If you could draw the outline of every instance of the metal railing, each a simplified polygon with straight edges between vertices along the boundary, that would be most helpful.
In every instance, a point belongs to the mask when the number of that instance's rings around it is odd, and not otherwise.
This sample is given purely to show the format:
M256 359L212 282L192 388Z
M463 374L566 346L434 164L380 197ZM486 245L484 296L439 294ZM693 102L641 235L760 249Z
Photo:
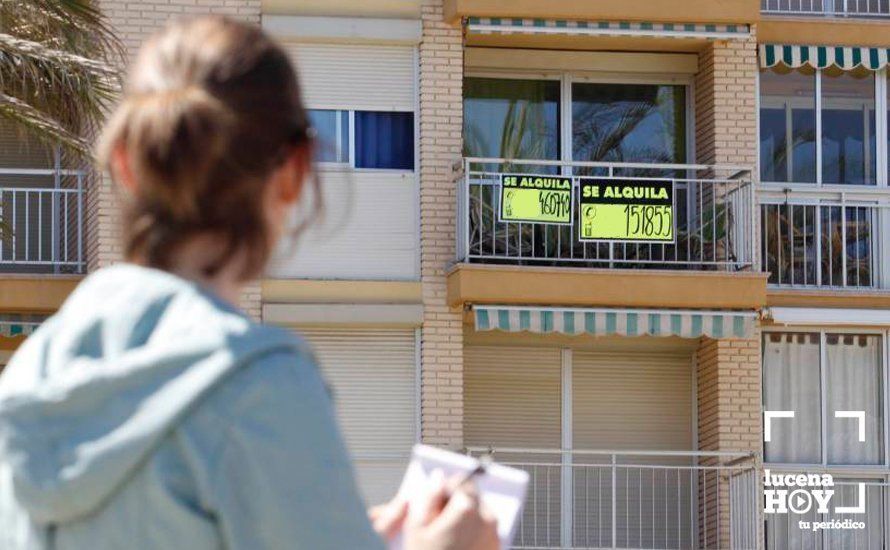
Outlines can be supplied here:
M761 0L761 12L765 14L778 15L819 16L844 17L890 17L890 0Z
M51 273L81 273L84 268L84 230L83 225L85 204L84 197L85 173L77 170L0 168L0 272Z
M758 474L752 453L681 451L594 451L472 447L467 451L474 456L491 455L498 462L528 471L530 480L524 511L515 533L514 548L521 549L561 548L577 550L611 548L634 549L715 549L728 548L749 549L758 547L759 521Z
M755 259L755 212L754 191L749 170L743 167L673 164L583 162L465 158L458 194L458 260L466 262L649 269L722 270L752 269ZM590 177L602 180L617 178L638 180L642 183L654 180L671 180L674 185L674 203L676 223L675 242L670 244L647 244L604 242L581 242L578 237L579 209L575 209L572 226L500 221L498 213L500 175L504 173L521 173L572 176L576 203L578 205L580 178Z
M890 288L890 255L887 250L887 240L890 235L890 197L877 192L869 194L849 194L844 191L828 191L815 189L796 189L792 192L764 189L760 192L761 228L761 261L763 269L770 273L769 283L777 286L798 287L875 288Z

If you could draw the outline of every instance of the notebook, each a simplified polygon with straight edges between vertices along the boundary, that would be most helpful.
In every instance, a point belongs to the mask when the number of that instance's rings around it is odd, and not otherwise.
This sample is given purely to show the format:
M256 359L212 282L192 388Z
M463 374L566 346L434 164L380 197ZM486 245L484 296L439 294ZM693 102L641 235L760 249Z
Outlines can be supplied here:
M483 505L497 520L497 528L502 550L510 549L521 513L529 480L528 472L494 463L484 463L485 471L473 478ZM480 466L480 461L472 457L424 445L415 445L412 456L398 494L409 502L426 493L432 482L433 471L439 470L448 478L471 472ZM403 546L400 535L390 543L390 550L402 550Z

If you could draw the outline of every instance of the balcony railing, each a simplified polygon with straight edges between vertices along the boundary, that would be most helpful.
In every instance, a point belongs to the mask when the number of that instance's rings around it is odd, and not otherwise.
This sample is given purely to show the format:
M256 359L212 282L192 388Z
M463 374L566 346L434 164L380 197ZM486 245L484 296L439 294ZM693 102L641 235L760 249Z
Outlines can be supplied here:
M13 273L81 273L84 268L84 240L83 229L85 172L72 170L0 168L0 272Z
M761 0L761 13L773 15L809 16L848 17L890 17L890 0Z
M743 168L700 165L582 162L466 158L458 195L458 260L469 262L549 266L734 271L752 269L755 257L755 212L754 191L749 170ZM591 177L601 180L616 178L637 180L641 183L654 180L669 180L673 182L676 225L676 240L669 244L602 242L581 242L578 237L580 209L576 207L572 226L536 223L500 221L498 214L500 176L504 173L542 174L572 176L576 205L579 201L580 178Z
M769 284L786 287L823 287L857 289L890 289L890 255L886 240L890 232L890 197L879 193L850 195L843 191L826 191L818 189L795 189L793 193L786 194L778 190L765 189L760 192L761 226L761 254L763 269L770 273Z
M499 462L527 471L531 477L522 517L516 531L514 547L518 549L560 548L565 549L615 548L630 549L687 549L758 548L758 477L753 455L733 452L631 451L572 451L475 447L468 451L475 456L490 455Z

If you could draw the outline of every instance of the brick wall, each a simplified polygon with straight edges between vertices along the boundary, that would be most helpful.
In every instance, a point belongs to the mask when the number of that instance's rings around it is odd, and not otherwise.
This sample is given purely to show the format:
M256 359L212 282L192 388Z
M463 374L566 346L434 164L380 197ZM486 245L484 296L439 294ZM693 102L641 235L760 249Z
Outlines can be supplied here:
M100 0L100 6L126 47L128 56L134 56L144 40L173 18L208 14L226 15L259 24L261 15L261 0ZM109 179L103 177L95 179L88 190L86 223L87 233L87 263L89 272L121 260L119 207L116 193ZM260 285L256 284L245 290L241 306L256 319L260 317Z
M427 443L456 448L462 446L463 388L462 361L463 345L461 312L451 311L446 302L446 270L455 258L455 189L453 166L460 158L462 147L462 85L463 57L461 28L442 22L442 0L423 0L422 9L423 32L420 47L420 112L421 230L421 272L424 308L422 336L422 386L421 397L422 419L422 439Z
M698 442L700 450L723 451L747 451L759 453L754 465L758 467L757 482L758 488L760 479L759 468L761 464L759 456L762 446L761 423L761 343L759 334L751 339L702 339L696 353L698 410ZM700 488L700 511L704 510L704 502L713 510L719 505L719 523L712 522L709 530L699 535L708 537L706 546L729 547L730 504L728 479L723 475L720 484L710 482L708 489ZM708 461L708 465L715 465L717 461ZM757 520L756 524L759 532L761 523Z
M698 163L745 165L754 168L757 160L757 112L756 107L757 89L756 85L757 63L756 30L752 25L752 37L746 40L714 41L699 54L699 71L695 80L695 129L696 159Z

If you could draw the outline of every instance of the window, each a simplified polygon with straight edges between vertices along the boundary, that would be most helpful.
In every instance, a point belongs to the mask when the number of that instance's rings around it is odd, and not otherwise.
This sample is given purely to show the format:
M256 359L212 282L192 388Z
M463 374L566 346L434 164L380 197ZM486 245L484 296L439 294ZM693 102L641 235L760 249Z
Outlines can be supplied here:
M815 71L811 69L792 70L776 68L762 71L760 78L760 148L761 180L767 182L822 183L826 184L877 185L876 112L875 94L876 84L874 73L869 71L845 71L830 69ZM821 135L816 134L821 123Z
M357 111L355 115L355 167L360 168L398 169L411 170L414 166L414 126L412 113L396 112L375 112Z
M559 105L560 85L559 81L509 79L467 78L464 83L464 155L472 157L557 160L560 154L560 109Z
M315 155L315 161L325 163L349 163L349 111L335 110L309 110L310 123L315 130L317 143Z
M760 172L763 185L758 195L761 205L761 256L771 284L799 286L854 287L890 288L890 273L883 265L887 258L882 252L880 231L886 229L890 214L890 191L883 161L890 147L884 122L878 125L878 114L887 111L888 99L877 95L886 85L886 75L862 69L843 71L835 67L819 70L776 67L760 73Z
M310 121L317 134L318 143L315 155L316 162L327 164L338 164L363 169L414 170L414 114L409 112L325 110L309 110Z
M763 397L765 410L793 410L795 418L773 421L771 442L764 443L765 461L771 464L878 465L885 463L884 450L882 352L881 335L820 332L796 333L771 333L764 335L763 360ZM835 417L835 411L864 411L866 441L860 444L858 437L858 425L855 419Z
M761 74L760 87L761 100L760 115L760 147L761 177L762 181L816 183L816 103L815 98L816 82L815 73L791 72L783 74L773 71L765 71Z
M829 183L863 185L876 185L875 79L873 72L828 71L821 71L822 101L822 182Z
M573 160L586 161L665 163L682 163L686 161L685 86L641 84L574 83L572 87Z
M882 336L877 334L814 332L769 332L764 335L763 356L763 410L794 410L794 419L776 419L771 422L771 442L764 442L764 457L770 472L794 474L823 471L832 475L834 496L828 514L818 514L815 507L805 514L766 514L766 547L770 550L793 548L885 548L884 519L887 479L886 467L883 404L883 387ZM834 529L819 532L799 526L799 521L842 521L847 518L863 522L866 528L859 530ZM859 483L865 486L865 515L839 515L833 512L835 506L854 506L859 504ZM858 421L854 418L837 418L834 411L865 411L865 443L858 440ZM785 464L800 464L787 469L780 467Z

